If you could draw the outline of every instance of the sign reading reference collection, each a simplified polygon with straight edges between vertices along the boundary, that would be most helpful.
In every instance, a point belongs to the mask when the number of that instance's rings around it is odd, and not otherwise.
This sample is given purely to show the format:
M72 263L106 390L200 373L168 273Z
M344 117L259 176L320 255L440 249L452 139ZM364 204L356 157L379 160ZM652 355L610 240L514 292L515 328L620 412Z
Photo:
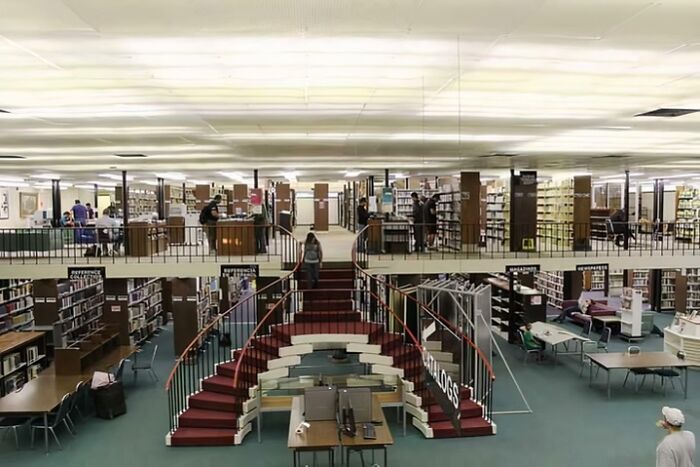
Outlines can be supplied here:
M93 267L67 267L67 273L68 279L73 280L83 279L88 278L95 278L104 279L106 274L104 266L95 266Z

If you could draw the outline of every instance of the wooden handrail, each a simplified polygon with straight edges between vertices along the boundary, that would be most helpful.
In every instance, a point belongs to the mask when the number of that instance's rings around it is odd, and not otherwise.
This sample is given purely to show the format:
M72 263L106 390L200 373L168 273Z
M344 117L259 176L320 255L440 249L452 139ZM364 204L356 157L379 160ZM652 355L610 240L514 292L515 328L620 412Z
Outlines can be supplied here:
M351 256L353 264L362 274L381 283L385 286L395 291L404 297L416 303L416 305L427 311L445 325L460 335L465 342L476 351L480 359L487 369L491 380L495 380L495 374L491 365L479 347L460 330L455 328L449 322L439 315L436 311L420 302L415 298L407 294L398 288L378 278L374 277L362 268L357 261L357 241L354 241L351 252ZM358 240L365 230L371 226L365 226L357 235Z
M169 391L175 374L187 354L199 343L200 339L207 335L213 326L229 315L240 306L252 299L256 299L258 295L264 292L283 281L289 278L299 270L302 262L302 254L300 249L294 269L286 275L271 283L259 290L254 294L249 296L243 301L237 303L224 313L219 315L202 329L192 340L177 359L175 364L165 384L165 391ZM292 239L294 235L282 226L275 226L279 229L285 231Z

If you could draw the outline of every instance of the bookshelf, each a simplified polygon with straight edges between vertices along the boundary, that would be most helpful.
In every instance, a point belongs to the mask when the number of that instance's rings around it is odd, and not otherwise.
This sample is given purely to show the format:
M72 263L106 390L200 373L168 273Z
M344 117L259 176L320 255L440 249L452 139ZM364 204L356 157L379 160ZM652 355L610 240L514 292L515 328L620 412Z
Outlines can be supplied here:
M556 182L548 181L537 185L537 207L538 231L537 236L547 244L559 249L571 247L573 238L574 206L574 179L567 179Z
M628 339L633 339L642 337L642 291L627 287L623 291L621 307L619 314L621 322L621 330L620 334Z
M690 268L686 270L687 286L687 304L686 311L689 312L697 310L700 310L700 268Z
M217 187L212 185L196 185L193 190L195 213L199 213L217 194L222 196L222 200L218 207L220 213L228 213L229 203L229 195L231 190L227 190L222 186ZM188 211L189 209L189 203L188 205Z
M439 190L419 188L413 189L395 188L393 194L394 200L393 211L396 215L408 218L412 217L413 202L411 197L411 193L416 192L419 196L424 196L428 198L432 197L434 194L439 192Z
M624 270L610 270L608 280L608 296L621 296L623 291L624 285Z
M186 214L197 214L198 212L196 208L196 199L194 195L194 188L180 185L165 185L165 195L164 195L166 206L166 217L170 216L169 206L176 204L186 204Z
M141 346L161 328L165 320L163 301L163 278L116 278L105 280L105 322L117 329L119 334L119 345L126 345Z
M628 278L627 284L630 287L641 292L643 302L649 302L649 270L645 269L634 269L632 270L627 270Z
M219 279L214 277L201 277L197 278L172 278L172 307L174 328L175 354L179 356L204 326L208 324L219 313L220 301Z
M33 323L33 310L32 281L24 279L6 279L0 281L0 334L2 334L29 326Z
M564 296L565 277L564 272L560 271L550 272L545 271L537 273L535 285L538 290L546 295L548 304L558 309L562 309L563 302L567 297Z
M102 279L92 277L69 280L57 279L47 279L35 280L33 285L34 303L34 315L36 326L53 326L53 344L56 348L69 346L99 328L103 313L104 296Z
M610 217L611 211L609 208L590 208L590 216L591 234L592 238L602 239L606 239L608 234L607 233L606 220Z
M698 219L700 212L700 190L693 188L684 186L677 190L676 209L676 217L677 225L675 231L675 236L677 240L688 242L698 239L698 230L693 222Z
M460 226L461 208L461 191L456 179L450 177L442 180L439 192L440 198L437 204L437 227L438 233L437 240L437 244L448 250L453 250L457 251L461 250L461 230Z
M505 187L492 184L487 185L486 202L486 236L487 240L505 242L507 239L505 235L508 224L508 218L506 215L506 204L510 198Z
M546 298L542 292L526 286L519 286L514 290L515 300L513 304L513 311L515 315L515 326L519 327L525 322L546 321ZM510 292L509 281L506 276L499 274L485 279L485 283L491 285L492 291L492 327L495 332L506 338L510 324L510 305L509 296Z
M674 310L676 306L676 270L666 269L661 271L661 290L660 305L662 310Z
M133 184L128 186L128 198L129 218L133 219L141 216L145 216L149 217L158 212L158 202L156 188L148 185ZM123 210L124 203L123 196L123 192L120 186L115 190L115 197L116 205Z
M33 331L21 332L14 331L0 335L0 397L21 388L26 382L37 377L38 373L47 366L45 333Z

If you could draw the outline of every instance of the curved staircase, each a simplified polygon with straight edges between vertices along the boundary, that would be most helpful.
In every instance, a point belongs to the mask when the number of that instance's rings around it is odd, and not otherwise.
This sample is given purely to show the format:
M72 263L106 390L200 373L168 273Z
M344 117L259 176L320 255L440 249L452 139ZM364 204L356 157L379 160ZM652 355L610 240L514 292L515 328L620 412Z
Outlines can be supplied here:
M261 405L258 388L274 386L277 379L288 377L290 367L300 364L302 356L321 349L344 349L348 352L359 354L359 361L368 365L372 374L382 375L403 388L407 412L414 417L413 424L427 437L443 438L459 436L451 422L434 399L426 384L420 348L407 340L404 334L391 332L355 303L355 273L351 263L326 264L321 271L321 279L316 290L305 290L305 280L299 276L300 309L293 310L275 324L267 324L261 327L262 332L250 338L245 348L231 351L231 361L216 364L214 375L204 378L188 395L186 408L178 414L174 428L166 437L166 444L174 446L211 446L240 444L248 433ZM461 412L461 436L477 436L495 433L495 425L485 419L483 407L470 399L470 389L465 387L462 391ZM446 366L453 357L437 348L435 343L428 343L434 353L444 358Z

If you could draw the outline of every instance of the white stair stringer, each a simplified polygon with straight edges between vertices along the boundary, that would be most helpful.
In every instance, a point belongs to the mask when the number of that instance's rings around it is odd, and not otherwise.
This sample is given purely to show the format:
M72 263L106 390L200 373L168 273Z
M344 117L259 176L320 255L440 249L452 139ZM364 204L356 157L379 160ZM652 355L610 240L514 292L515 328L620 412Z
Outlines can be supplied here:
M234 436L234 444L236 445L240 445L243 441L246 435L250 433L252 430L252 424L249 423L239 430Z
M424 436L425 438L430 439L434 438L433 430L428 424L427 422L423 422L415 418L413 418L412 422L413 426L417 428Z
M393 366L393 357L389 356L373 354L369 354L361 353L359 356L359 362L367 364L377 364L387 366Z
M291 355L289 356L283 357L275 359L272 359L267 362L268 370L273 370L281 368L285 368L301 364L301 355Z
M299 344L290 346L280 347L278 353L280 357L286 357L296 355L303 355L313 353L314 349L312 344Z

